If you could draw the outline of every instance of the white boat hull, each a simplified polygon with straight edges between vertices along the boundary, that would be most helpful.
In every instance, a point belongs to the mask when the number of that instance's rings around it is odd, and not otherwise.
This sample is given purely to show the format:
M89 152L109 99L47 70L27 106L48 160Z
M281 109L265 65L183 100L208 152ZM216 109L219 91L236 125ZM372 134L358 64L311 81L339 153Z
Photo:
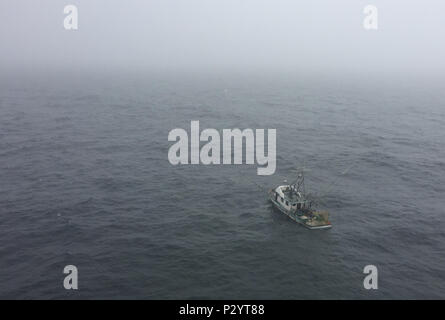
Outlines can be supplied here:
M270 201L272 202L274 206L293 220L298 223L309 229L313 230L318 229L329 229L333 227L330 223L328 224L316 226L312 226L305 223L305 220L301 219L296 213L295 211L291 211L287 210L281 206L278 202L271 198Z

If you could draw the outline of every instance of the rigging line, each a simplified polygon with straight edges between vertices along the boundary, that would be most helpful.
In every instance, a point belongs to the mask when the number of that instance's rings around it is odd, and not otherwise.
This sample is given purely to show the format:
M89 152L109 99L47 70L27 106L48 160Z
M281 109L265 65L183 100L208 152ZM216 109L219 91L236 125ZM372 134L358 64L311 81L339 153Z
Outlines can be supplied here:
M339 176L326 187L325 188L325 189L321 191L317 197L322 197L329 193L333 187L341 177L349 172L351 168L352 168L357 164L358 160L356 160L342 172L340 174L340 176Z

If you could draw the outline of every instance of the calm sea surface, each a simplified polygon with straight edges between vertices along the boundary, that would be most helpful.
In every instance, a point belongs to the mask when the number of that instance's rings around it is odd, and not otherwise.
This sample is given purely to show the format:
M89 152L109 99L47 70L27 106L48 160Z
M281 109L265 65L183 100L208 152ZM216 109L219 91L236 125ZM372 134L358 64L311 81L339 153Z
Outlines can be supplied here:
M214 76L141 74L124 76L110 73L99 75L2 75L0 81L0 298L123 298L330 299L445 298L445 84L431 79L380 79L305 76L229 75ZM172 166L168 160L168 132L176 127L190 130L190 120L199 120L201 128L277 128L277 172L271 176L257 176L256 165L219 166L205 165ZM336 185L323 197L334 227L327 231L306 230L270 206L266 190L293 176L292 169L303 163L311 170L306 173L306 188L312 191L321 191L334 180ZM75 264L79 271L79 291L66 291L63 287L63 267ZM363 267L369 264L377 265L379 272L379 290L363 290ZM340 174L353 163L350 172Z

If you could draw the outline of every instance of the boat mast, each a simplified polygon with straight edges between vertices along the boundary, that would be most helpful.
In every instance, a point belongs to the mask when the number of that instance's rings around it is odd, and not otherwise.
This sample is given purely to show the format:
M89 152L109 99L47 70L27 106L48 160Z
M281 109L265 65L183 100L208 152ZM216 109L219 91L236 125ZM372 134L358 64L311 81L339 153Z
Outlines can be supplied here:
M305 195L304 175L304 170L302 170L301 173L299 173L297 181L297 186L296 191L302 193L300 194Z
M294 191L294 192L299 193L304 196L305 196L305 192L304 177L304 170L301 170L301 172L298 172L297 178L291 185L291 186Z

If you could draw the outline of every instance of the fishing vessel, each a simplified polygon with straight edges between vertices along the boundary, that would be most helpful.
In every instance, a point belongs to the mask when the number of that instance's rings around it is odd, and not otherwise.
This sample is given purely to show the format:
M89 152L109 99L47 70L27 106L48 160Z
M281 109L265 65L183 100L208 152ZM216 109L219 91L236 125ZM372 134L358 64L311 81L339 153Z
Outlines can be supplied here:
M301 171L295 181L289 184L281 185L273 189L269 190L269 199L275 207L285 214L290 218L300 224L309 229L328 229L333 226L329 220L329 213L326 211L320 211L316 209L316 201L306 194L304 184L304 175Z

